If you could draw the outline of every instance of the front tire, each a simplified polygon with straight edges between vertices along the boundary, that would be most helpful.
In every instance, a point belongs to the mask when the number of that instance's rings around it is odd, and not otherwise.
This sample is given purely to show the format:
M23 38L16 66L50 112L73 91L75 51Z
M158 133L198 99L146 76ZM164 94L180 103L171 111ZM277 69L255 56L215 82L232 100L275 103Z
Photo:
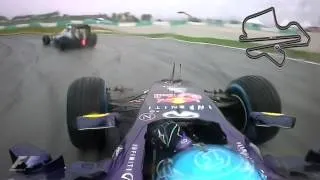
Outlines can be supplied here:
M44 35L42 38L43 45L47 46L48 45L49 45L51 40L49 36L48 35Z
M226 88L226 93L233 95L241 99L245 107L244 107L247 113L246 119L247 123L247 127L251 126L255 128L256 136L251 138L248 132L248 128L244 130L244 134L255 144L262 144L270 140L276 136L279 131L279 127L258 127L253 125L253 122L250 121L249 116L250 112L254 111L259 112L268 112L281 113L281 102L280 97L278 93L274 87L268 80L261 76L255 76L252 75L248 76L244 76L232 81Z
M67 119L68 133L72 144L76 147L80 149L95 148L103 148L105 144L105 129L94 130L90 130L80 131L76 129L76 118L79 116L92 113L105 113L107 108L107 100L105 82L103 79L95 77L84 77L74 81L68 88L67 97Z
M61 51L65 51L66 47L66 44L64 42L60 42L59 45L60 52Z

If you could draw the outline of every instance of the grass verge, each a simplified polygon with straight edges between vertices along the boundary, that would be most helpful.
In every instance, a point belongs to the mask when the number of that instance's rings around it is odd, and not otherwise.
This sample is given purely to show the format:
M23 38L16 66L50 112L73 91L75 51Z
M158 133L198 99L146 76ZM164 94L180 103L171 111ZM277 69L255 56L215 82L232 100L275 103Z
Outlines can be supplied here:
M234 47L241 48L247 48L257 46L260 44L252 43L241 43L238 41L233 40L221 39L206 37L192 37L174 34L130 34L109 29L97 28L94 27L93 30L99 33L114 34L118 34L131 35L148 37L153 38L164 38L168 37L176 39L181 40L192 42L199 42L204 43L221 45ZM23 34L44 34L57 33L63 30L63 28L55 27L46 28L36 27L26 27L24 28L8 29L4 29L0 30L0 35ZM288 49L286 51L288 57L307 60L311 61L320 62L320 53L314 52L310 52ZM264 52L273 52L273 49L268 49Z
M1 29L0 31L0 35L4 35L21 34L53 34L61 32L64 28L60 27L48 27L44 28L38 27L21 27L23 28L7 29ZM108 29L107 29L95 27L91 30L103 33L112 33L115 31Z
M146 35L137 35L140 36L146 36L152 38L161 38L168 37L176 39L181 40L192 42L199 42L204 43L221 45L234 47L241 48L246 48L258 46L260 45L256 43L242 43L238 41L222 39L213 38L205 37L192 37L174 34L148 34ZM303 59L311 61L320 62L320 53L314 52L300 51L298 50L286 49L286 54L287 56L292 58ZM271 49L266 49L265 52L275 52Z
M42 28L36 27L21 27L21 28L3 29L0 30L0 35L5 35L16 34L20 33L23 34L38 34L53 33L57 33L63 30L63 28L55 27Z

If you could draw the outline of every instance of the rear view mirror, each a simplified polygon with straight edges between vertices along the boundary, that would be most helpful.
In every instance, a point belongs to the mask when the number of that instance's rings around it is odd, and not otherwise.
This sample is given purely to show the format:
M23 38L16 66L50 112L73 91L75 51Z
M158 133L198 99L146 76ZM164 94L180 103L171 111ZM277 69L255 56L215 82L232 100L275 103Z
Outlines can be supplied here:
M289 116L282 114L275 113L261 112L251 112L250 114L250 118L254 123L255 126L264 127L271 127L288 128L292 128L295 126L296 118L291 116Z

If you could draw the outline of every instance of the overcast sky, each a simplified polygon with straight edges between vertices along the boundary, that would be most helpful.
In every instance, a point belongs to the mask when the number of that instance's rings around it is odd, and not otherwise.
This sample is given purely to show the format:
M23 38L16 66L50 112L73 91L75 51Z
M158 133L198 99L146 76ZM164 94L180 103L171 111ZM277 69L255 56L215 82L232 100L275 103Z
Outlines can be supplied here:
M320 0L1 0L0 13L5 16L12 17L16 15L27 14L45 13L58 10L63 13L74 14L84 14L105 13L110 14L113 12L123 12L127 11L137 15L144 13L150 13L159 18L182 16L175 13L178 11L185 11L194 16L206 18L237 18L242 19L246 16L257 11L265 9L271 6L275 6L277 15L280 21L284 19L302 21L308 21L313 24L318 23L320 16L319 10L320 4Z

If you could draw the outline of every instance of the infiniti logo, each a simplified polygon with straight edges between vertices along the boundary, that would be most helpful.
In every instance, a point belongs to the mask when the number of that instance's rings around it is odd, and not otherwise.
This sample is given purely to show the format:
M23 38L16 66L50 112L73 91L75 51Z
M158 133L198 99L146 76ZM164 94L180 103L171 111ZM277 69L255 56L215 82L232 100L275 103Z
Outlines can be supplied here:
M122 180L133 180L133 173L132 173L135 161L138 148L138 145L136 144L132 144L131 148L129 152L130 153L129 156L126 167L125 171L126 172L122 174L121 177Z

